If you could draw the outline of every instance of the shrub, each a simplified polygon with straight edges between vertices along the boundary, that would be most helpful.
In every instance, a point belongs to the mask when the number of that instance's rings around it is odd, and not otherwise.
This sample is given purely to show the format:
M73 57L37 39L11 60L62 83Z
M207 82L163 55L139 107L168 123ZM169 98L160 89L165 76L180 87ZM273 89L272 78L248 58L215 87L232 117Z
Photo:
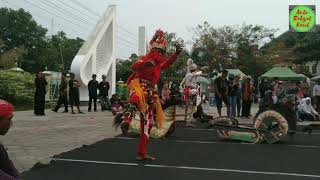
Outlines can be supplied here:
M35 87L34 80L34 76L28 73L1 71L0 72L0 99L2 99L12 103L16 106L25 106L32 107L34 102L33 98L34 98Z

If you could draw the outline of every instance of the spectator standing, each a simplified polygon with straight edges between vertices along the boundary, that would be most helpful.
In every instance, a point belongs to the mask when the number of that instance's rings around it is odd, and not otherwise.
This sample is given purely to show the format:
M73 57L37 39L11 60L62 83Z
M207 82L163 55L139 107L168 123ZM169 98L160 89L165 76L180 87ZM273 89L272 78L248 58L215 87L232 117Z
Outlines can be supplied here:
M227 92L228 92L227 96L228 100L229 113L228 114L229 117L234 117L236 116L236 112L237 96L237 91L239 87L235 81L234 76L233 74L229 74L228 88Z
M79 81L75 79L75 75L74 73L70 73L69 88L69 99L71 107L71 113L74 114L75 114L73 107L74 106L76 106L78 113L83 113L80 109L80 98L79 91L80 83Z
M168 83L165 83L161 93L162 99L165 103L166 102L169 100L170 96L170 91Z
M235 78L235 82L238 88L236 90L236 102L237 116L240 117L241 111L241 87L240 80L240 76L236 76Z
M98 85L98 81L96 79L96 74L93 74L92 76L92 80L89 81L88 86L89 96L89 100L88 111L91 112L92 106L92 101L93 99L94 107L94 111L97 112L97 95Z
M34 102L35 103L34 108L34 114L37 115L41 115L39 116L45 115L44 111L45 107L45 100L46 88L47 82L42 72L39 72L36 77L35 80L35 84L36 88Z
M278 99L277 93L278 91L279 80L276 76L273 80L272 84L271 82L272 91L272 95L273 103L276 104Z
M111 109L111 107L110 102L108 97L108 93L110 86L108 81L106 81L106 76L104 75L102 75L102 80L98 85L100 99L101 105L101 109L102 111L106 110Z
M241 89L242 95L242 116L243 116L247 118L251 115L250 114L251 106L253 98L253 86L251 82L251 76L247 76L245 81L243 85L242 86L242 91Z
M316 108L319 113L320 109L320 78L319 80L318 78L317 83L313 88L313 94L312 94L315 101Z
M13 163L10 159L6 150L4 146L0 143L0 179L3 180L16 180L20 179L20 175ZM14 109L12 105L6 101L0 100L0 135L3 136L7 133L10 128L12 124L13 113Z
M221 118L222 101L223 102L227 105L227 114L229 114L229 109L227 97L228 91L227 93L228 88L227 83L228 85L227 79L226 79L228 75L228 71L227 70L223 70L222 75L216 78L214 82L215 93L215 97L218 113Z
M61 76L61 82L59 90L59 97L56 107L52 110L55 112L57 112L63 103L65 109L64 112L65 113L69 112L68 111L68 107L67 90L67 86L66 75L64 72Z
M261 100L264 96L266 92L269 88L270 86L268 82L268 79L267 78L263 78L261 81L261 82L259 86L259 91Z

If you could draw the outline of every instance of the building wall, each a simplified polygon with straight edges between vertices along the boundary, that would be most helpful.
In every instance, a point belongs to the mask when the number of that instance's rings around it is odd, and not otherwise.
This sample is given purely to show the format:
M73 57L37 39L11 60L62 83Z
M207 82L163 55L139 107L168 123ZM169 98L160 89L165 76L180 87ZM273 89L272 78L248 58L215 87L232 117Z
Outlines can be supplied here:
M319 75L320 73L320 60L318 61L314 61L306 63L306 66L308 66L309 72L313 75Z

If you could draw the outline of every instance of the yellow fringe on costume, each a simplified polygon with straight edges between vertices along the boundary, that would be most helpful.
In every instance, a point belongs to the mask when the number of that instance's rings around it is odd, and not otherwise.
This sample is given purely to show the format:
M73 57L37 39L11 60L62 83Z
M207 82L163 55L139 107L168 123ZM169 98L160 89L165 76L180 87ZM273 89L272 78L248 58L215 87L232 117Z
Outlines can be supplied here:
M132 90L133 89L136 94L139 97L140 105L142 107L138 107L140 111L145 112L146 110L147 105L146 103L146 99L143 91L140 85L139 80L140 79L133 79L130 83L128 87L130 93Z
M139 82L139 79L133 79L130 83L128 87L130 93L133 90L139 98L140 104L139 110L143 112L146 112L147 105L146 100L146 98L142 89ZM156 111L157 127L160 128L162 128L164 120L164 116L162 108L159 97L157 98Z
M157 126L158 128L162 128L164 120L164 115L160 101L159 96L157 99L156 112Z

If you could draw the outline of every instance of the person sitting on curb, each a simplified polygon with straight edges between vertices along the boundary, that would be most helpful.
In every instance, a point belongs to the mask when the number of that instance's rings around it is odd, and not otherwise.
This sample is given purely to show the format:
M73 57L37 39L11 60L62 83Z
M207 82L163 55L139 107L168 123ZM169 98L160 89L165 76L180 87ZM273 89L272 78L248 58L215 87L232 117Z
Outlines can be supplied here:
M9 158L8 154L5 148L1 143L0 146L0 179L3 180L16 180L20 179L20 175L13 163ZM4 136L7 133L10 128L12 124L13 112L14 108L13 105L5 101L1 100L0 101L0 135Z

